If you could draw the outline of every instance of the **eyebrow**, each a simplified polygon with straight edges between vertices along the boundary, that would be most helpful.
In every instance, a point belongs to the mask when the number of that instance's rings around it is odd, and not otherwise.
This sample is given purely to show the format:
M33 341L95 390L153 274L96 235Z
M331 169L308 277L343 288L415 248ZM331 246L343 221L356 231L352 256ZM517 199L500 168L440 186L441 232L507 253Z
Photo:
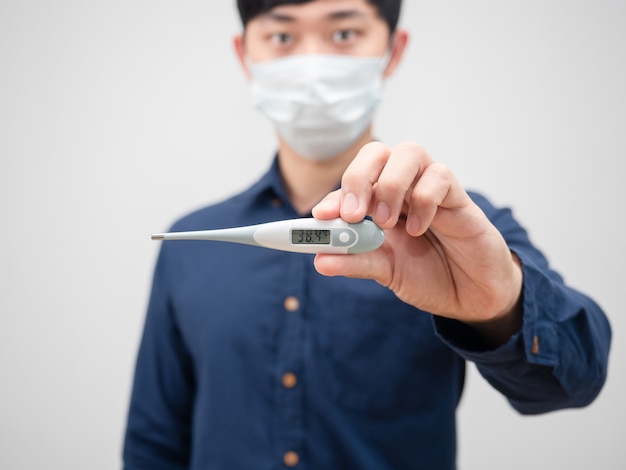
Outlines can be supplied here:
M343 10L332 12L326 16L326 20L327 19L335 21L354 18L363 17L366 15L363 12L356 9L349 9L347 10ZM263 15L268 19L273 20L278 22L289 23L293 23L297 21L295 17L287 14L274 11L269 11Z
M326 17L333 20L351 19L350 18L366 17L366 15L362 11L354 9L348 10L343 10L331 13Z

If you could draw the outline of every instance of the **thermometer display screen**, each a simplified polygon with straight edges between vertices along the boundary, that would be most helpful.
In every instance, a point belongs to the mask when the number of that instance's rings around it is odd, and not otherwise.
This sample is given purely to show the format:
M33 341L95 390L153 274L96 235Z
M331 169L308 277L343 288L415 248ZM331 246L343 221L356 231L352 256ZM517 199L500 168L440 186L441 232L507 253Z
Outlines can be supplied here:
M292 244L302 244L306 245L311 244L330 244L330 230L322 230L300 229L295 229L291 231L291 238Z

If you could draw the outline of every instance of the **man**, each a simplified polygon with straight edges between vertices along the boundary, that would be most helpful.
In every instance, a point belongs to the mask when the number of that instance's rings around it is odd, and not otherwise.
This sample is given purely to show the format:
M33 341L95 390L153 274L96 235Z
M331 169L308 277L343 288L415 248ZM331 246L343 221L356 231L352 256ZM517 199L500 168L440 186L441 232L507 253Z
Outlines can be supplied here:
M465 360L474 361L485 378L523 414L587 405L597 396L605 380L610 334L608 320L592 300L564 285L507 210L496 209L481 195L466 193L449 169L439 164L417 143L406 142L392 147L373 141L371 124L384 78L392 75L401 59L409 35L396 27L401 1L348 0L266 1L238 0L245 33L235 38L235 49L250 83L255 104L275 123L280 150L269 172L248 190L224 202L190 214L174 224L174 231L240 226L310 215L356 222L369 215L386 233L384 245L373 252L355 255L303 255L247 246L197 242L164 242L158 261L134 382L124 454L125 469L262 469L266 468L455 469L455 410L462 390Z

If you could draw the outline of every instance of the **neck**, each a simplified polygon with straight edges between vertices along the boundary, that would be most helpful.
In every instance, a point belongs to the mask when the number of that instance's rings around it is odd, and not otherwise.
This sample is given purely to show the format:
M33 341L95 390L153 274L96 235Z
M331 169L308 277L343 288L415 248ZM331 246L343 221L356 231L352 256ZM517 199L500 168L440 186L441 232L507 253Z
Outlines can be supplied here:
M321 161L310 160L298 154L281 140L278 157L281 171L292 205L300 215L307 215L316 204L337 187L345 170L362 147L373 139L369 128L350 148L335 157Z

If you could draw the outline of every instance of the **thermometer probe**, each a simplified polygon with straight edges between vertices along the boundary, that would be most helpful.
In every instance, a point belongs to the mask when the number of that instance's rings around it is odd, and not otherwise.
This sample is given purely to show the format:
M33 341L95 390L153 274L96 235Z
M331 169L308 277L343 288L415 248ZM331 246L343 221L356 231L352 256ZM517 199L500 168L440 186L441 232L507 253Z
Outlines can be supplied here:
M152 240L200 240L219 241L253 245L278 250L303 253L350 254L362 253L374 250L383 244L384 236L384 231L373 222L366 219L354 224L345 222L341 219L323 220L312 218L298 218L248 226L213 230L178 232L172 232L152 235Z

